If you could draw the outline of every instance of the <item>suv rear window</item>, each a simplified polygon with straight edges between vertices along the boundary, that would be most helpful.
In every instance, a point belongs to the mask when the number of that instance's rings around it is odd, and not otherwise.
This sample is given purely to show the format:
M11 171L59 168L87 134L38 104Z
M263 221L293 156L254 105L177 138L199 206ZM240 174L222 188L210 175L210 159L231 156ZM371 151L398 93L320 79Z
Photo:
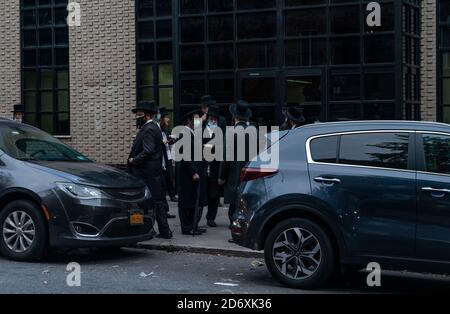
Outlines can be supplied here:
M337 159L338 136L331 136L327 137L323 137L312 140L310 144L311 151L311 155L312 159L316 162L329 163L336 163Z
M409 133L366 133L360 134L343 135L341 139L339 159L339 163L342 164L366 166L399 169L408 169L408 163Z
M429 172L443 174L450 174L450 137L444 135L424 134L423 137L424 151L425 155L426 171Z

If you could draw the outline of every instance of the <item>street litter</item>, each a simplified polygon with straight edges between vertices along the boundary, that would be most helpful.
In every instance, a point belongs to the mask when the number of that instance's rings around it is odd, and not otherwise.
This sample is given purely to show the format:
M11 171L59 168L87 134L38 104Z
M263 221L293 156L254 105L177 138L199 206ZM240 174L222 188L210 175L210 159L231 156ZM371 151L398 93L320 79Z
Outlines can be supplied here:
M235 287L239 286L238 284L230 283L217 282L213 284L216 284L214 285L226 286L231 287Z
M145 278L153 275L155 273L153 272L152 272L148 274L144 273L146 272L141 272L140 275L140 277Z

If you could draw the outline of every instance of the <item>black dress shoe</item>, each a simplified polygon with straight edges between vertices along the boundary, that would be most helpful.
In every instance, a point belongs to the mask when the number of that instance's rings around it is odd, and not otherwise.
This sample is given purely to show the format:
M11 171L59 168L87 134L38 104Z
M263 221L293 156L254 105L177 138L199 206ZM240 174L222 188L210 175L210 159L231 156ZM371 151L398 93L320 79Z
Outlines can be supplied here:
M194 231L196 232L192 231L188 231L190 232L182 232L183 235L188 235L192 236L197 235L202 235L203 233L199 231Z
M229 239L228 242L231 243L235 243L235 242L233 239Z
M173 237L173 233L171 232L172 233L164 234L159 234L155 237L157 238L166 239L172 239Z
M167 219L175 219L176 217L176 215L174 215L167 213Z
M217 223L216 225L215 221L211 220L208 220L207 223L208 226L211 227L217 227Z
M198 228L197 231L202 233L202 234L207 232L207 230L202 228Z

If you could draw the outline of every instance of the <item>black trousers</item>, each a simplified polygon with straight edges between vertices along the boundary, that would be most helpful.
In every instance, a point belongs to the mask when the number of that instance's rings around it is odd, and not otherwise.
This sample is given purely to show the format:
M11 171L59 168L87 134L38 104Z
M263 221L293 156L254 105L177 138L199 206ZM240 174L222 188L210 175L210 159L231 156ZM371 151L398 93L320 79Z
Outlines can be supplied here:
M163 176L165 180L165 185L167 194L172 198L173 197L176 195L174 184L174 170L171 161L170 162L169 160L168 165L166 165L166 170L163 170Z
M236 203L232 203L231 205L230 203L228 214L230 222L231 225L233 221L233 217L237 207L236 208Z
M164 205L164 202L160 201L156 201L154 204L156 217L156 221L158 225L158 229L160 234L162 235L166 235L170 234L171 231L168 222L166 209Z
M187 233L193 230L194 226L194 221L195 209L193 208L179 207L179 214L182 232ZM199 210L197 217L197 225L200 221L203 213L203 207L200 207Z
M209 197L208 200L208 209L206 217L207 220L211 220L213 221L216 219L219 205L220 199L221 198L217 198Z

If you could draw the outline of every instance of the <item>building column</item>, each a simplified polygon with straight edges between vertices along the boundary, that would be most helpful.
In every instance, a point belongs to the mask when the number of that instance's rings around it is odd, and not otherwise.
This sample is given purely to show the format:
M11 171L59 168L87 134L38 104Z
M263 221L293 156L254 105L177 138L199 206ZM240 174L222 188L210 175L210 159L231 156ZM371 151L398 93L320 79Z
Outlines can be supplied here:
M422 101L421 110L422 121L437 121L437 105L438 101L437 88L437 60L438 56L437 47L437 27L436 4L437 0L423 0L421 9L422 13L421 20L422 24L421 43L421 103Z
M0 18L0 90L0 117L5 117L12 118L12 113L13 105L21 102L21 63L20 58L21 54L20 49L20 0L8 0L1 3Z
M125 164L136 130L131 109L136 105L136 46L135 23L135 0L76 0L81 6L81 26L71 27L69 32L70 40L70 84L71 138L65 141L92 159L107 164Z

